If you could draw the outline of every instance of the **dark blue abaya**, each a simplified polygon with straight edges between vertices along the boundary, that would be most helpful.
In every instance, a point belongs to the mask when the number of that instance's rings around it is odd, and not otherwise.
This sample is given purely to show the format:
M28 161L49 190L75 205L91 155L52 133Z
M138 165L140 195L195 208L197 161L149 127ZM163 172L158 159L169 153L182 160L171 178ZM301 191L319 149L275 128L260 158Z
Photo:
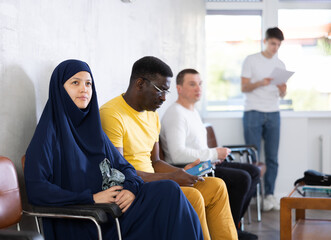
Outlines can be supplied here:
M63 62L55 68L50 81L49 97L31 142L27 150L24 173L28 197L30 204L45 206L60 206L74 204L94 204L93 194L102 191L102 176L98 164L106 158L110 159L111 167L117 169L125 175L124 189L131 191L136 197L129 209L120 217L123 239L203 239L201 227L196 213L175 182L165 180L151 183L144 183L141 178L137 176L135 169L127 162L112 144L101 128L97 97L92 74L89 67L86 63L76 60L68 60ZM60 239L58 240L70 239L74 240L97 239L96 227L91 223L83 220L48 219L43 221L45 237L47 240ZM80 71L86 71L90 73L93 81L92 90L92 98L87 108L82 110L78 108L67 93L63 86L67 80ZM104 239L117 239L116 227L110 216L110 221L102 226L103 235Z

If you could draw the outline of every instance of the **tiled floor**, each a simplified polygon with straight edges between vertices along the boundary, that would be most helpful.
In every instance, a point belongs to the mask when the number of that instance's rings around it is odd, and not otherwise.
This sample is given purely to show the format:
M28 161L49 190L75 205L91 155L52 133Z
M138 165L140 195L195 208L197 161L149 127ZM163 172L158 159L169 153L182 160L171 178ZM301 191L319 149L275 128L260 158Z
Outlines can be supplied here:
M252 221L251 224L248 224L247 214L245 217L245 231L247 231L255 234L259 236L259 240L279 240L280 236L279 231L279 211L275 211L263 212L262 215L262 221L258 223L257 218L256 209L253 205L251 208L252 217Z
M280 240L280 222L279 211L275 211L265 212L262 213L262 221L257 223L257 218L256 209L253 204L251 208L252 218L252 223L250 224L247 223L247 216L245 216L245 231L247 231L258 235L258 240ZM306 210L306 218L331 219L331 211L313 210ZM331 229L330 231L330 237L331 235ZM292 215L294 215L294 211L293 213Z

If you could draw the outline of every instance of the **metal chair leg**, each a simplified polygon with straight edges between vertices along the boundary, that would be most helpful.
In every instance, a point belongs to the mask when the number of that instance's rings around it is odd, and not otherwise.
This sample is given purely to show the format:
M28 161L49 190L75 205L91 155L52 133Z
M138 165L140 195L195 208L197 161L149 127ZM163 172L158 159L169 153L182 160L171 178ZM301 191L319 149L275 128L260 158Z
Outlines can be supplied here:
M261 220L261 210L260 195L260 183L258 183L257 186L256 190L257 194L256 196L257 206L257 219L259 223Z
M101 228L99 224L94 217L88 216L75 216L71 215L69 218L68 215L64 215L58 214L59 215L50 214L46 214L38 213L39 216L47 217L64 218L83 219L87 219L93 221L96 226L97 230L98 239L101 240L102 240L102 232ZM43 235L41 232L40 224L39 221L39 217L36 216L35 213L27 213L27 215L34 216L38 233ZM119 236L119 240L122 240L121 234L119 226L119 221L117 224L116 222L118 234ZM118 219L114 219L117 220L118 222Z
M241 222L240 228L242 232L243 230L244 232L244 217L242 217L240 222Z
M20 225L21 224L17 223L17 231L20 231Z
M97 229L98 235L98 239L101 240L102 240L102 233L100 225L97 223L98 222L93 219L91 219L95 224Z
M251 210L250 203L247 209L248 225L249 224L251 224Z
M120 228L120 224L118 218L115 218L116 224L118 235L119 240L122 240L121 232Z
M261 207L263 208L264 191L263 187L264 187L262 184L263 178L260 178L260 183L257 184L256 193L257 193L256 197L257 205L257 221L260 222L261 220ZM255 161L258 162L259 162L259 158L257 150L255 149L256 148L252 149L255 155ZM253 159L251 154L248 154L248 160L251 165L253 163ZM261 203L260 194L261 193L262 202Z
M244 155L242 154L240 154L240 162L243 163L244 163Z
M35 218L36 225L38 233L41 234L41 230L38 217L37 216L33 217Z
M253 163L253 160L251 154L248 154L247 158L248 156L248 163L251 164Z
M261 177L260 182L261 197L261 207L263 210L264 204L265 193L264 186L264 179L262 178Z

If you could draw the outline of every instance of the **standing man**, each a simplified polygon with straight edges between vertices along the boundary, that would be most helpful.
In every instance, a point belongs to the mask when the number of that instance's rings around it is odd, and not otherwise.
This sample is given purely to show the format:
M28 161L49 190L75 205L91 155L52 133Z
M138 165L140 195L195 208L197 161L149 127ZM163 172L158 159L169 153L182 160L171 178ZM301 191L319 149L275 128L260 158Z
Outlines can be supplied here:
M246 97L245 102L243 122L244 130L244 135L246 144L252 144L257 146L259 154L262 137L264 141L265 158L267 169L265 176L265 191L266 197L264 201L263 211L268 211L272 209L279 210L279 203L274 196L275 181L277 176L278 166L278 151L280 135L280 124L279 101L279 97L284 97L286 93L286 84L278 85L272 85L272 79L269 77L275 68L285 69L284 63L278 59L277 54L279 48L284 38L282 31L276 27L270 28L266 31L266 36L264 40L265 50L261 52L248 56L243 63L241 88Z
M250 240L257 239L256 235L246 232L240 230L239 224L242 217L243 217L256 190L256 186L260 179L260 171L256 166L249 164L234 162L227 162L223 161L227 156L231 149L219 147L213 148L208 148L207 143L207 132L198 112L195 108L196 103L200 100L202 92L202 82L199 72L194 69L185 69L178 73L176 80L178 96L177 101L170 106L165 113L161 121L162 125L160 137L165 156L165 160L170 163L180 165L191 163L198 158L202 161L210 160L217 162L215 170L215 176L221 178L226 184L228 190L231 210L238 233L239 240Z
M170 86L170 79L173 75L170 67L159 59L154 57L145 57L135 62L133 66L129 85L127 91L119 96L109 101L100 108L101 121L103 129L114 145L124 157L129 162L134 166L138 174L145 182L149 182L167 179L177 182L197 213L199 217L203 232L204 239L223 240L238 239L234 223L232 218L226 186L222 180L217 178L202 178L188 174L185 170L190 168L198 164L200 160L188 165L184 169L174 167L159 158L159 135L161 126L159 121L159 117L156 111L166 99L166 95Z

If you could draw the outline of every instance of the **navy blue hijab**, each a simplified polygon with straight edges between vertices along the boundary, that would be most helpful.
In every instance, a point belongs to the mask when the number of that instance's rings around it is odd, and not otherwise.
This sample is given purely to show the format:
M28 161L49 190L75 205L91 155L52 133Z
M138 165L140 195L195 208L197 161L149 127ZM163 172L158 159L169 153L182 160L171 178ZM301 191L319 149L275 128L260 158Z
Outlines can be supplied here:
M89 66L84 62L77 60L67 60L58 65L52 74L49 89L49 97L31 142L26 153L26 160L24 173L29 201L33 204L38 205L57 205L93 203L93 194L101 191L102 181L102 176L98 164L106 158L110 160L112 167L121 171L125 176L124 189L129 190L136 195L138 192L143 181L136 175L136 171L122 156L112 144L102 129L100 118L96 91L93 77ZM90 72L92 80L92 97L86 109L79 109L67 93L63 85L70 78L77 73L83 71Z

